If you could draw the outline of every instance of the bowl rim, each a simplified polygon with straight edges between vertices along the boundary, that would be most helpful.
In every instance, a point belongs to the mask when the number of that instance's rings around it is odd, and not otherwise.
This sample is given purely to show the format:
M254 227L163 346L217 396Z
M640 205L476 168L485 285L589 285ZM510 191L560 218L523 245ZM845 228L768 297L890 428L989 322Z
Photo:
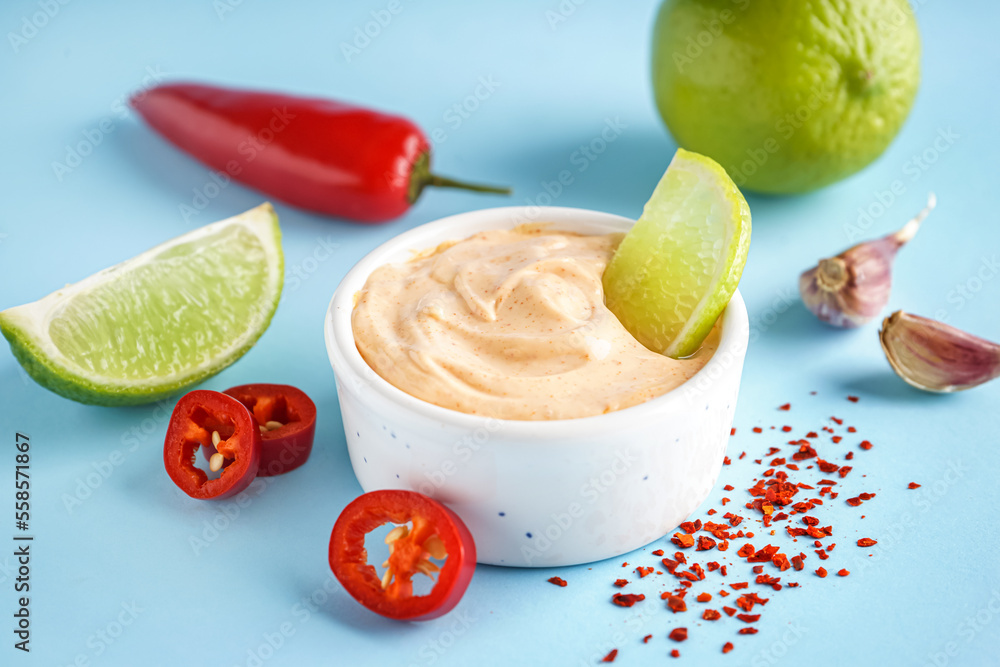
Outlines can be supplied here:
M331 364L336 376L348 373L391 403L429 419L471 431L484 427L504 434L506 441L523 438L527 441L558 440L580 436L593 436L599 432L623 430L638 419L648 419L677 409L685 399L684 389L691 387L702 376L712 378L712 373L720 372L719 378L734 370L727 367L720 351L732 350L743 357L749 340L749 322L745 302L737 288L722 315L722 330L717 351L696 374L676 388L642 403L599 415L553 420L517 420L470 414L437 405L411 395L388 382L366 363L355 345L351 320L355 294L375 269L392 261L384 258L402 250L417 251L436 246L446 239L429 240L454 229L458 241L484 229L512 228L524 222L551 224L558 230L561 222L580 221L591 228L604 227L608 232L627 231L636 221L623 216L591 210L566 207L513 206L475 210L450 216L420 225L393 237L369 252L351 268L338 285L329 304L324 322L324 337ZM740 373L742 360L735 365ZM353 283L359 283L356 289L349 289ZM709 379L714 387L717 379ZM711 386L702 393L712 392Z

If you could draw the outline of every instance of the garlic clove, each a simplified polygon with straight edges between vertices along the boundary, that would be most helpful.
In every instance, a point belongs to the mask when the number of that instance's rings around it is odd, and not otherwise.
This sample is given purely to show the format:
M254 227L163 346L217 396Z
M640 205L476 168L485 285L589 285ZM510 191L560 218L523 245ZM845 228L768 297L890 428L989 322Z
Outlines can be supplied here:
M930 192L927 206L901 229L882 238L858 244L833 257L821 260L816 267L801 274L799 282L800 291L804 304L821 320L837 327L848 328L858 327L870 321L880 313L888 302L891 289L891 271L894 258L899 249L915 235L924 219L936 205L936 196Z
M882 347L893 370L904 380L915 387L932 392L952 392L971 388L1000 376L1000 345L964 332L947 324L899 311L884 319L879 335Z

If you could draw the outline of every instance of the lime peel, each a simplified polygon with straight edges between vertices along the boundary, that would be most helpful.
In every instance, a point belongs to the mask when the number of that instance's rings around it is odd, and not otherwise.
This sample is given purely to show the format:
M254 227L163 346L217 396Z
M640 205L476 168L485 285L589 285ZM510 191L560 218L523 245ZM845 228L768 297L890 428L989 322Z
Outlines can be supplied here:
M266 203L240 215L199 228L30 303L0 312L0 330L9 342L14 355L32 378L55 393L84 403L104 405L131 405L157 401L221 371L248 351L267 328L276 309L283 285L283 254L277 217L271 205Z

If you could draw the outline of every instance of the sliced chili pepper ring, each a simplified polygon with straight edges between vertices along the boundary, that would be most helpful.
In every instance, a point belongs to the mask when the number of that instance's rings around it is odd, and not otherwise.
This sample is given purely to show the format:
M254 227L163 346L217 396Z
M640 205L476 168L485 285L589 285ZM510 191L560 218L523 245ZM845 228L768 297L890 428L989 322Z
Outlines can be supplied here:
M260 461L261 439L255 420L245 406L237 400L220 392L196 390L184 395L174 408L164 441L164 463L167 473L178 487L191 497L199 499L223 499L243 491L256 477ZM218 478L209 479L207 473L194 465L198 447L222 454L221 473ZM218 447L213 447L213 440L218 440Z
M237 399L251 412L257 423L261 439L261 454L257 476L263 477L283 474L302 466L309 457L313 446L317 411L314 402L301 390L293 386L280 384L248 384L228 388L224 393ZM214 453L213 448L205 448L204 455L209 459Z
M349 593L364 606L381 615L400 620L429 620L447 613L458 603L468 586L475 568L476 554L472 535L458 516L439 502L416 492L400 490L382 490L364 494L348 505L337 520L332 532L329 548L329 561L333 573ZM390 556L383 565L386 569L381 578L368 560L364 536L387 523L398 524L385 538L390 545ZM429 594L421 596L413 595L412 577L419 572L437 580ZM446 559L440 570L429 558Z

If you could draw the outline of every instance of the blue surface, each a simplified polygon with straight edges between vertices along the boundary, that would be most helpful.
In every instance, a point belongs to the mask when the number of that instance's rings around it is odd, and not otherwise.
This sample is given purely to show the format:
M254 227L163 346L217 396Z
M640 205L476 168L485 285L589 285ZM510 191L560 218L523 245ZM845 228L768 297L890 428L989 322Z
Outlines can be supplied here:
M537 200L562 169L574 176L553 203L636 216L675 148L653 108L647 63L654 2L584 2L553 28L547 15L559 2L401 3L402 10L349 63L340 47L389 3L281 3L193 0L146 8L147 3L77 2L63 6L34 33L25 26L46 2L3 2L0 27L31 38L1 46L0 172L5 210L0 219L0 307L25 303L189 229L255 206L263 197L236 185L226 187L189 221L179 212L208 181L209 171L167 146L122 106L123 97L157 79L188 77L333 96L404 113L438 135L436 163L440 173L514 185L513 199L431 191L407 216L385 226L358 226L312 216L279 204L289 274L281 305L268 332L247 356L203 386L216 389L252 381L287 382L303 387L320 407L316 450L305 469L252 487L247 507L194 502L177 492L162 469L161 446L170 404L122 410L82 406L51 394L28 380L10 355L1 354L0 540L11 546L15 430L32 437L31 655L13 649L13 547L0 548L0 665L593 664L613 646L620 650L616 665L662 664L675 646L665 634L684 624L692 637L679 647L687 664L812 665L995 665L1000 629L997 487L1000 382L955 396L922 395L894 377L881 355L873 325L854 332L835 332L814 321L797 300L796 278L815 259L850 245L860 209L879 210L864 236L891 231L922 207L930 189L941 203L917 238L898 258L891 306L941 318L980 335L1000 340L996 158L1000 151L997 131L1000 6L987 2L922 2L917 10L924 42L923 84L909 122L886 154L863 173L813 195L789 199L749 197L754 219L752 253L741 285L754 327L730 454L749 454L726 469L704 509L730 494L739 508L765 448L787 438L750 427L790 424L798 436L838 414L860 431L839 446L841 453L867 437L876 448L859 454L843 492L875 491L877 498L854 510L838 500L816 511L824 524L833 523L838 546L824 566L852 569L851 577L818 580L812 555L796 589L774 594L753 637L737 636L735 618L713 624L668 613L656 594L669 584L655 575L625 590L646 591L647 600L629 610L611 606L612 580L659 559L642 552L590 566L538 571L480 567L465 598L451 616L420 625L402 625L374 616L353 602L330 577L325 550L334 518L360 492L349 465L322 333L323 312L340 277L369 249L411 226L473 208ZM609 119L624 128L596 160L580 162L579 148L599 136ZM98 145L66 174L53 170L81 140ZM477 109L462 117L449 110L476 92L484 78ZM864 535L881 540L871 560L852 543ZM545 583L554 574L570 581L565 589ZM737 650L723 657L719 647L731 639ZM822 455L841 461L832 445Z

